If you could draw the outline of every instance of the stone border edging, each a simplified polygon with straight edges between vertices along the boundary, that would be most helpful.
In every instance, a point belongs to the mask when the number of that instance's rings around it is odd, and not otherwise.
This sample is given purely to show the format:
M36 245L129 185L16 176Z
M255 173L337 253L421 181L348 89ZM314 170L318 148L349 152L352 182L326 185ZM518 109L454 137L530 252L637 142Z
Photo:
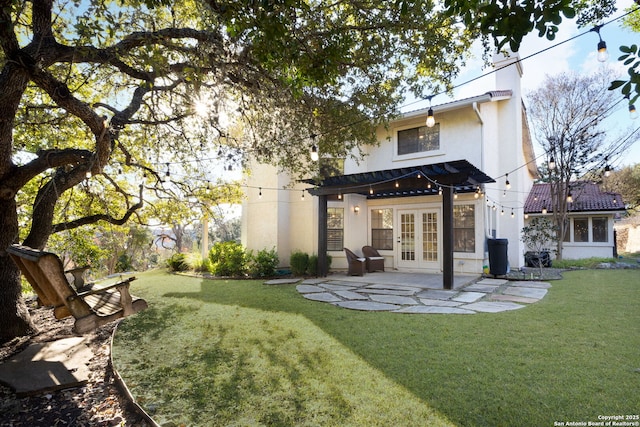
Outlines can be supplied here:
M162 427L156 423L148 413L138 404L121 376L113 364L113 356L112 345L115 334L119 327L120 321L118 321L113 330L109 343L109 365L114 376L116 385L120 391L138 414L153 427Z

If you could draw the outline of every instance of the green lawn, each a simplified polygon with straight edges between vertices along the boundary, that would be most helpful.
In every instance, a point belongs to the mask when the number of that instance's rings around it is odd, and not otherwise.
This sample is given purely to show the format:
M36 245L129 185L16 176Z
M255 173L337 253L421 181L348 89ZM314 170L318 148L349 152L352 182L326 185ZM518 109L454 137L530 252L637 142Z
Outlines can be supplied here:
M159 423L211 426L245 425L374 426L458 425L473 426L553 426L555 422L598 422L598 415L639 414L640 406L640 270L587 270L564 273L565 279L555 282L543 301L519 310L495 314L455 315L396 314L353 311L303 299L293 285L266 286L257 281L212 281L154 272L144 274L132 285L134 293L147 299L151 308L125 320L114 339L114 363L139 402Z

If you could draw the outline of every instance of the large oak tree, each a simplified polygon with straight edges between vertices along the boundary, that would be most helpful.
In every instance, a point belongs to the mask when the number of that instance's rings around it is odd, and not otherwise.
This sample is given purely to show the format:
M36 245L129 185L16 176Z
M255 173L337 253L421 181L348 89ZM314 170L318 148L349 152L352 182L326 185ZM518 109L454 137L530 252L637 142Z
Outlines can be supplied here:
M216 0L74 0L0 0L0 341L31 332L33 327L20 297L20 275L3 248L16 242L42 249L51 234L100 221L122 224L139 213L150 196L161 197L168 192L166 180L171 171L172 191L196 177L216 159L240 166L246 154L302 174L312 145L329 155L346 156L361 144L374 143L374 126L388 119L408 91L421 98L448 88L463 61L472 40L482 34L493 37L496 45L517 49L523 36L534 29L552 40L562 18L574 16L576 7L591 2L564 0L527 1L406 0L388 1Z

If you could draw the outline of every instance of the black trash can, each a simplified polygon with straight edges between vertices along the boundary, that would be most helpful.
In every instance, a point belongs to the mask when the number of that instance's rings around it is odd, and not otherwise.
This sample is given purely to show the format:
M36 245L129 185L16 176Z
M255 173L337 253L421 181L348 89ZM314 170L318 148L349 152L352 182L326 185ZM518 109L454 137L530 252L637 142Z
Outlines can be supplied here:
M508 262L507 250L508 248L508 239L488 239L488 247L490 270L490 274L495 276L507 274Z

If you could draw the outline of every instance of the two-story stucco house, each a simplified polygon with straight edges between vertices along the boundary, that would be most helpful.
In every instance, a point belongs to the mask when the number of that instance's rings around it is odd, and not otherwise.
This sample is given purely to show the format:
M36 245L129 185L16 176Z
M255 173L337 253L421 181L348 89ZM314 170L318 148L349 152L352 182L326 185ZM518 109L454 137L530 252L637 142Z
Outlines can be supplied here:
M399 271L445 273L451 269L456 273L480 273L488 262L487 241L493 238L508 239L508 260L512 269L523 265L525 249L520 241L520 231L524 225L524 204L537 173L520 87L522 70L518 55L495 57L495 87L477 96L432 106L435 125L426 126L427 109L410 112L378 131L379 146L365 147L366 155L358 162L345 159L342 171L317 182L294 183L294 191L282 189L293 183L287 174L279 173L271 166L254 163L246 182L247 187L242 216L242 244L252 250L276 248L283 265L288 265L289 255L295 250L320 254L324 248L332 258L331 269L347 269L344 246L359 254L361 246L372 245L385 259L385 268Z

